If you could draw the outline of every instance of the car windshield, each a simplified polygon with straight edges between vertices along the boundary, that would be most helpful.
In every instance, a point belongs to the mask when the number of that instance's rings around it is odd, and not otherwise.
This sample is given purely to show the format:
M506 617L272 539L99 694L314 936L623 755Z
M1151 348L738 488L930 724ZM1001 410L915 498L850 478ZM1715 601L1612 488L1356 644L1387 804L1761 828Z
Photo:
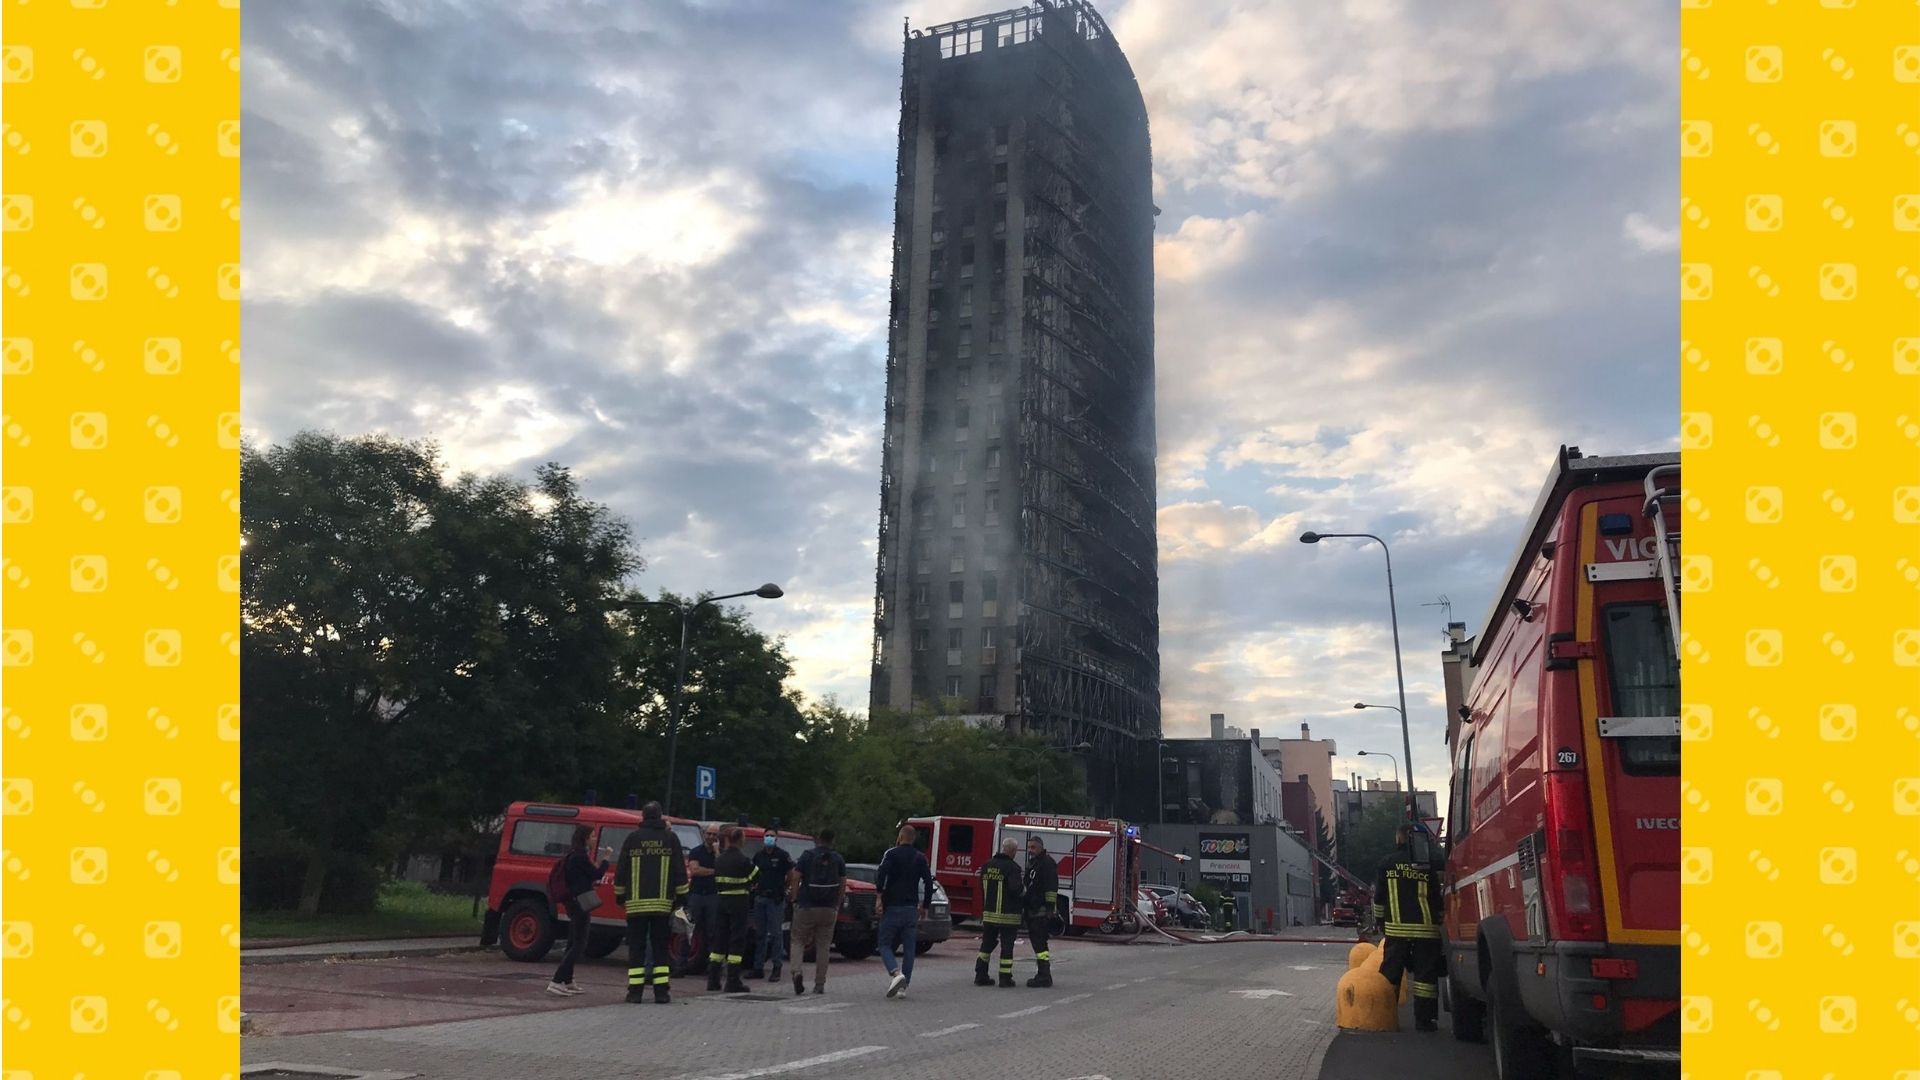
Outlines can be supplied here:
M848 864L846 869L848 878L870 884L875 884L877 877L877 866L870 864Z

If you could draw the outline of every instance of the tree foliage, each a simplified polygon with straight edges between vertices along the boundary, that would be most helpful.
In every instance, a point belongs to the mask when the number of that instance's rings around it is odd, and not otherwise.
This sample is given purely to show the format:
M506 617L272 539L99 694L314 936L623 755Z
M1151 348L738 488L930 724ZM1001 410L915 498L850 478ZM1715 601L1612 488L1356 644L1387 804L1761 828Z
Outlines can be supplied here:
M1359 819L1342 831L1339 850L1342 864L1357 877L1370 882L1378 868L1395 849L1394 832L1404 819L1404 804L1392 799L1373 799L1365 802Z

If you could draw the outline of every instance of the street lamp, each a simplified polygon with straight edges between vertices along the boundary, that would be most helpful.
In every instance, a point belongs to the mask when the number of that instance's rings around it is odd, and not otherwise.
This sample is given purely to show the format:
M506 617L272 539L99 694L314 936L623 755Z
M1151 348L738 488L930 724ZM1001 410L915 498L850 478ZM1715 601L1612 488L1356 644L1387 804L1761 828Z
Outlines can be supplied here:
M1403 667L1397 627L1397 607L1394 597L1390 551L1385 541L1376 535L1368 533L1318 533L1309 531L1302 534L1299 539L1304 544L1316 544L1323 539L1332 538L1368 539L1380 544L1386 557L1386 575L1395 658L1404 755L1407 762L1407 821L1418 821L1418 813L1413 791L1414 785L1411 761L1411 740L1407 722Z
M1010 746L1002 747L1007 750L1034 754L1036 762L1036 813L1044 813L1044 803L1042 787L1042 772L1045 762L1044 753L1051 752L1086 753L1095 749L1090 742L1084 741L1073 745L1038 747Z
M1398 766L1397 759L1392 755L1385 752L1362 750L1358 752L1358 756L1387 756L1394 766L1394 778L1396 787L1399 787Z
M679 638L673 694L671 702L666 786L662 801L663 814L671 814L677 735L683 704L684 677L688 647L688 627L691 614L703 606L730 599L751 596L767 599L777 599L785 595L779 584L767 583L755 589L705 598L690 604L664 600L639 600L619 601L614 606L622 608L657 606L673 609L679 618Z

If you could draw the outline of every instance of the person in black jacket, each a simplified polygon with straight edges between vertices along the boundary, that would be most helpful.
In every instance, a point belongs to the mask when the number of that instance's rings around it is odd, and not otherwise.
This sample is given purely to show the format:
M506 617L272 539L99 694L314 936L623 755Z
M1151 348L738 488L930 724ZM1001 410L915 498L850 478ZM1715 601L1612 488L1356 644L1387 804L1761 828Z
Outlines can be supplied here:
M1013 954L1018 931L1023 916L1022 887L1023 872L1014 857L1018 849L1017 842L1009 837L1002 842L1001 849L980 871L983 933L976 964L975 985L994 985L988 973L988 961L997 942L1000 949L998 985L1003 988L1013 988Z
M590 919L577 898L593 889L610 864L603 862L596 868L585 849L592 832L591 826L577 825L572 833L570 847L563 860L563 874L566 887L566 897L562 902L567 916L569 931L568 946L564 957L546 988L548 993L567 996L585 992L574 985L573 977L576 964L586 947L590 931Z
M672 931L672 911L685 903L689 887L684 852L677 837L665 824L659 802L650 802L642 808L642 823L627 839L618 856L614 888L627 916L629 965L626 1002L641 1004L646 986L652 986L656 1003L666 1004L670 999L671 966L668 949Z
M1376 875L1373 914L1384 930L1381 975L1397 988L1404 974L1411 972L1416 1032L1437 1031L1438 981L1447 969L1441 937L1442 905L1439 869L1413 851L1412 834L1423 826L1402 824L1396 832L1397 849L1382 863Z
M719 992L724 971L726 993L749 993L742 980L742 967L750 939L751 894L757 881L758 869L742 849L743 829L731 825L722 832L722 849L714 862L718 902L713 941L710 946L707 989Z
M1056 863L1047 852L1043 841L1038 835L1030 835L1027 844L1028 856L1023 883L1024 906L1029 940L1035 956L1037 973L1025 983L1028 987L1041 988L1053 986L1050 972L1049 927L1057 905L1058 893L1058 875Z

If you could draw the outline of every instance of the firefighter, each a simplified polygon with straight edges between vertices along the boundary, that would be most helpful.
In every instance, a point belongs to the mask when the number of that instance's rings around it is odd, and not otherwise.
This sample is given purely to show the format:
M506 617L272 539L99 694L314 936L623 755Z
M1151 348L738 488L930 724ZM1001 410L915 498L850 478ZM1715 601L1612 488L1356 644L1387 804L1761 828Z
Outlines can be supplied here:
M1411 972L1416 1031L1436 1032L1438 1009L1438 979L1445 972L1440 923L1443 914L1438 873L1429 861L1416 857L1411 840L1414 830L1425 831L1423 826L1403 824L1396 831L1396 850L1382 863L1375 880L1373 915L1384 931L1382 976L1397 989L1404 972Z
M707 990L721 991L723 968L726 993L749 993L742 980L742 968L751 933L751 897L758 875L758 869L742 849L743 830L738 826L729 826L722 832L722 849L714 864L717 899L713 938L710 945Z
M645 988L653 987L655 1003L669 1004L671 969L668 950L672 929L672 912L686 903L688 880L683 852L678 838L665 826L659 802L648 802L642 809L642 824L625 840L618 857L614 886L616 898L622 902L627 920L627 943L629 957L627 1003L642 1003Z
M988 961L997 941L1000 949L998 985L1003 988L1014 987L1013 956L1018 930L1022 920L1022 871L1014 857L1018 850L1018 843L1009 837L1003 841L999 852L980 870L983 934L976 964L975 985L992 986L994 981L989 977Z
M1038 972L1025 983L1029 988L1045 988L1053 985L1050 973L1049 924L1057 905L1058 885L1057 867L1039 836L1030 835L1027 843L1028 857L1023 882L1027 930Z

